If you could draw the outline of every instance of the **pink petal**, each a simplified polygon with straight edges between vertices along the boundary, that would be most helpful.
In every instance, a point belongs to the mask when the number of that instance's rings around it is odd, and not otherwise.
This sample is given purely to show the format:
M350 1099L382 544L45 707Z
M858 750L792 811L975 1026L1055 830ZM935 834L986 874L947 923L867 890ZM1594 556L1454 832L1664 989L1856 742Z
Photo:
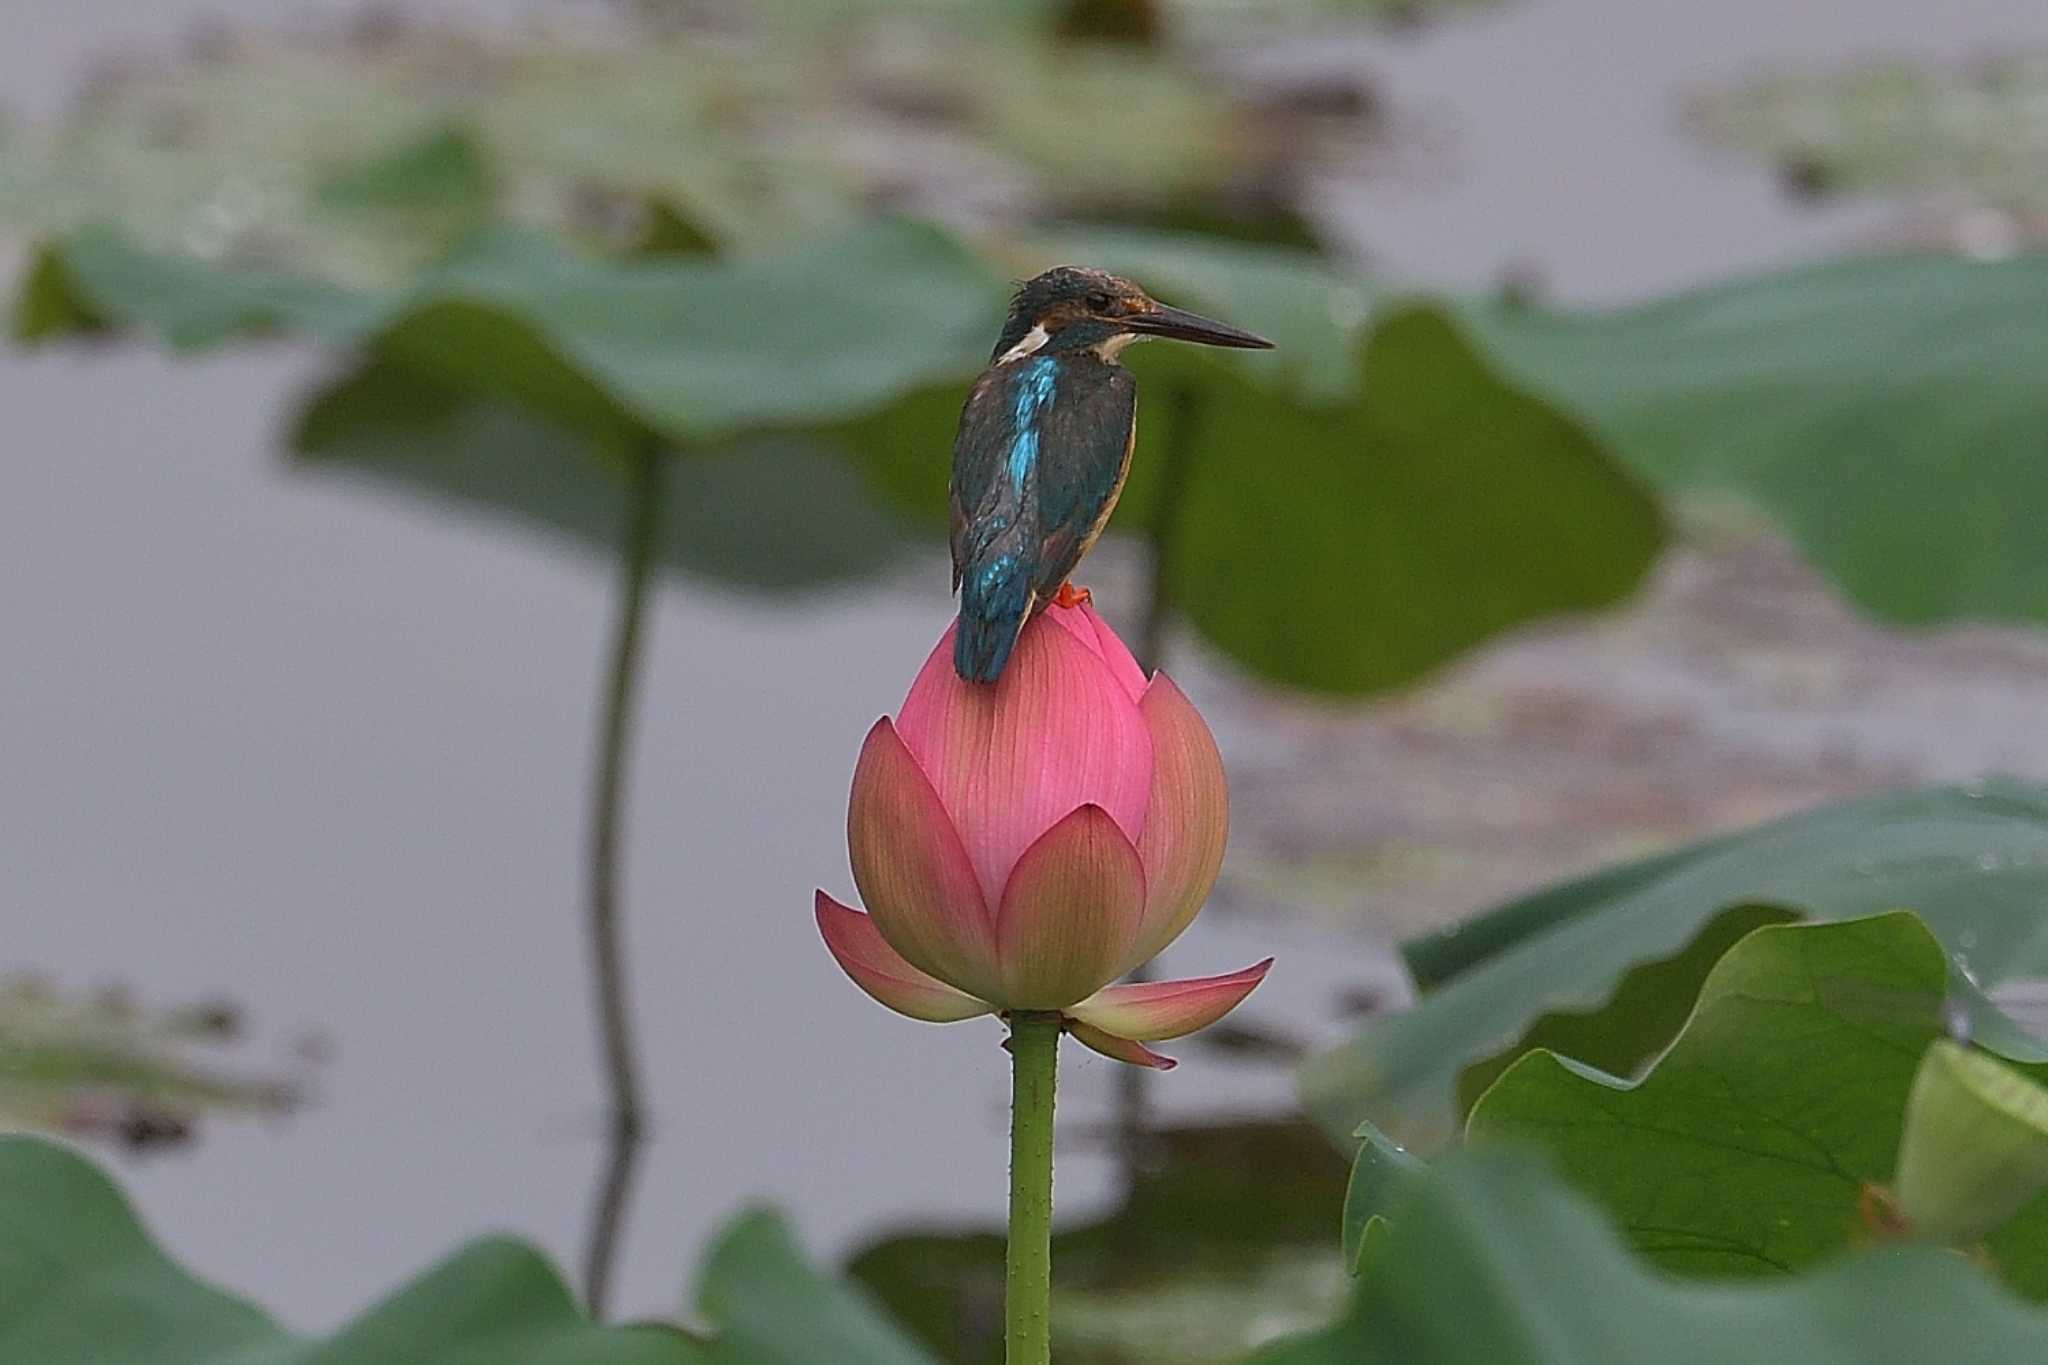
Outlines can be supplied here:
M1084 803L1101 806L1133 842L1143 827L1151 787L1152 743L1142 715L1104 661L1068 630L1039 616L1028 623L1000 679L993 685L962 682L953 671L950 630L914 682L896 726L956 827L988 904L996 904L1025 848Z
M1049 605L1044 614L1047 619L1065 628L1108 665L1112 674L1134 702L1145 692L1146 679L1142 669L1121 639L1094 611L1091 605L1084 602L1072 608Z
M1270 958L1239 972L1205 978L1108 986L1065 1011L1072 1019L1119 1037L1148 1042L1176 1038L1210 1025L1233 1009L1264 979L1274 960Z
M995 923L962 843L931 785L889 721L883 718L870 730L854 773L848 816L848 841L853 874L866 907L882 936L901 957L923 972L980 997L997 989Z
M932 1022L954 1022L990 1012L989 1005L948 986L905 962L883 939L870 916L840 904L821 889L816 894L816 919L827 947L853 982L878 1002L911 1018Z
M996 921L1003 1006L1015 1009L1060 1009L1086 997L1113 978L1140 927L1145 891L1143 871L1136 850L1111 818L1098 806L1084 805L1052 828L1023 853L1004 893Z
M1071 1035L1085 1046L1109 1058L1131 1064L1168 1071L1177 1065L1177 1060L1152 1051L1139 1042L1109 1034L1085 1024L1073 1023L1069 1029Z
M1228 834L1227 786L1220 755L1205 720L1165 674L1155 675L1139 706L1152 740L1154 764L1146 822L1137 846L1147 874L1148 894L1144 926L1126 970L1152 958L1186 929L1210 894L1222 863Z

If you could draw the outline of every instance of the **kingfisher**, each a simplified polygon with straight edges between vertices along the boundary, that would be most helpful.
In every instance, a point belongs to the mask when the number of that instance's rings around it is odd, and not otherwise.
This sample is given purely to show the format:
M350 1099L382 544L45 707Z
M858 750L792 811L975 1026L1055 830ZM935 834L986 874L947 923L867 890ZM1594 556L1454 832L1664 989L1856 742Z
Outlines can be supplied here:
M963 408L954 447L950 492L952 579L960 600L954 655L955 672L969 682L993 683L1000 675L1025 623L1048 604L1082 599L1066 580L1102 532L1124 487L1136 433L1136 383L1118 357L1130 342L1159 337L1230 348L1269 349L1272 343L1257 335L1160 303L1126 279L1088 268L1061 265L1019 286L986 370L973 382Z

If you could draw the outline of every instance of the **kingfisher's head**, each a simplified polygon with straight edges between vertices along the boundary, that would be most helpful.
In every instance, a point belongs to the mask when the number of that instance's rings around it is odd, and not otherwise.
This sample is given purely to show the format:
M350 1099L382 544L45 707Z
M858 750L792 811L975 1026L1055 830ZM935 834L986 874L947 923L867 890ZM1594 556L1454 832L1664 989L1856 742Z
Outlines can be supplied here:
M991 357L998 364L1036 354L1092 350L1105 360L1113 360L1126 344L1152 336L1234 348L1271 349L1272 343L1251 333L1157 302L1131 281L1086 267L1060 266L1021 284L1013 298L1008 318Z

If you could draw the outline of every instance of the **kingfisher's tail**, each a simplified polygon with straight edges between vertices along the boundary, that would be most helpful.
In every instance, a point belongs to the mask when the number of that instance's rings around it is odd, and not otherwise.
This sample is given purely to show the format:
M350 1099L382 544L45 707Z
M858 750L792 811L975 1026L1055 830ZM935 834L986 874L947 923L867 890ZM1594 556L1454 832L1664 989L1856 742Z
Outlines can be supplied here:
M1006 664L1036 600L1028 569L1018 555L1004 553L970 569L961 578L958 626L954 643L954 666L959 677L970 682L994 683Z

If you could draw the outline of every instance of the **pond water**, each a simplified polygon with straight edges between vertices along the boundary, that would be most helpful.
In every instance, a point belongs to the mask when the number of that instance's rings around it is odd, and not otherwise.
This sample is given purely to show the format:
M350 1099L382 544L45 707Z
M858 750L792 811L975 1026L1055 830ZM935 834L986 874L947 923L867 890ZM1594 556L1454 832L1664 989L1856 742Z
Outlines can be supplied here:
M469 1234L509 1227L574 1263L596 1168L599 1105L577 902L586 768L610 582L603 564L282 466L277 430L292 391L318 373L318 357L273 349L184 365L128 351L0 356L0 635L7 653L0 707L0 853L7 934L1 968L36 967L75 987L120 980L154 1001L225 993L248 1007L259 1065L310 1029L333 1041L313 1107L277 1123L214 1122L193 1146L121 1164L147 1219L178 1257L310 1329L330 1325ZM627 896L634 988L656 1122L626 1240L615 1306L628 1313L671 1311L708 1230L750 1200L785 1204L813 1248L829 1254L891 1222L1000 1215L1006 1070L993 1024L922 1028L877 1009L847 986L816 940L808 909L813 885L848 893L842 821L849 768L866 725L893 705L949 612L941 564L897 583L779 604L672 582L659 596L636 769ZM1670 97L1686 83L1857 51L1956 53L2048 33L2033 0L1821 3L1529 0L1496 18L1341 49L1450 138L1453 171L1436 184L1338 183L1322 205L1398 274L1468 286L1527 263L1564 299L1612 300L1851 243L1881 218L1869 210L1792 211L1757 167L1695 151L1676 134ZM31 111L52 109L86 59L111 39L163 40L201 16L268 18L293 11L256 0L81 0L12 17L0 57L0 98ZM1282 958L1254 1013L1297 1029L1325 1029L1338 987L1385 966L1367 941L1337 953L1305 931L1207 920L1172 955L1176 973L1229 969L1271 951ZM1157 1089L1170 1113L1285 1105L1287 1079L1195 1053ZM1062 1214L1082 1216L1111 1193L1109 1163L1082 1146L1061 1167ZM1113 1065L1076 1053L1063 1099L1077 1133L1105 1111Z

